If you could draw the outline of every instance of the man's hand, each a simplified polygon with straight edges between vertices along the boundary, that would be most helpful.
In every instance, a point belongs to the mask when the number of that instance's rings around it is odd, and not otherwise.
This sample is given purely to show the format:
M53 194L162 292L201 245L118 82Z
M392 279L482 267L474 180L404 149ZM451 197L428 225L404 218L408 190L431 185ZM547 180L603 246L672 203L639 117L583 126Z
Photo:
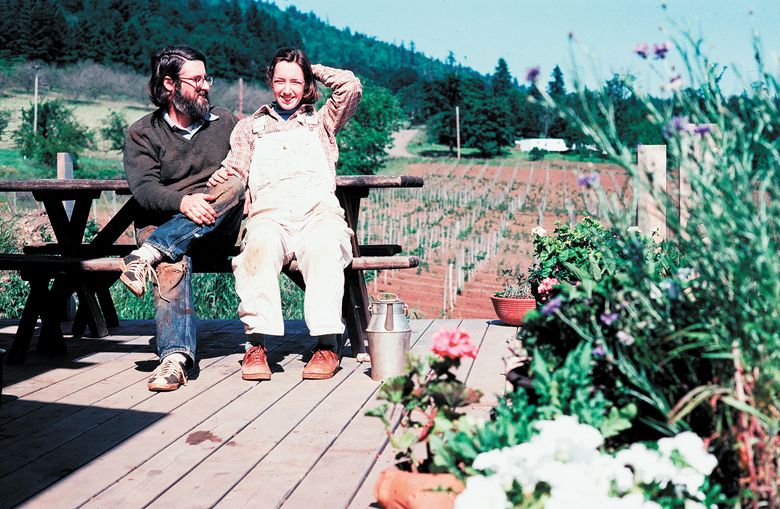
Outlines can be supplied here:
M226 182L229 176L228 169L222 168L212 174L207 183L207 187L214 187L219 184Z
M209 225L214 223L216 219L216 213L209 202L214 201L217 197L202 193L194 193L196 194L186 195L182 198L180 205L180 211L186 216L198 225Z

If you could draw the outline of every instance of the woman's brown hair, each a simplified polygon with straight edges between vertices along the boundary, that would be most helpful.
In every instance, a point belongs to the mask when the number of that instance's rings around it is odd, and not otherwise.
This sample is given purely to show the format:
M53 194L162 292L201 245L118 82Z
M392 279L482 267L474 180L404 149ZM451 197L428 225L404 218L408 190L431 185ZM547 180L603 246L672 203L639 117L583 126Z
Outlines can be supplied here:
M266 78L269 86L273 88L273 78L276 65L282 61L294 63L298 64L302 70L304 77L304 93L300 104L315 104L319 97L317 89L316 82L309 59L305 52L299 49L289 48L282 48L275 54L266 70Z

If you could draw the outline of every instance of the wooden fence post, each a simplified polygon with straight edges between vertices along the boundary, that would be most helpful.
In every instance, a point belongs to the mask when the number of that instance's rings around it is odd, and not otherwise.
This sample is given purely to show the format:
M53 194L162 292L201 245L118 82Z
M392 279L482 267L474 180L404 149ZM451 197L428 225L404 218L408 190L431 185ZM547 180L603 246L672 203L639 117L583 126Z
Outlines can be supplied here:
M655 230L659 231L657 240L662 241L667 239L666 208L663 202L654 198L653 193L659 195L666 192L666 163L666 145L638 145L637 150L637 163L639 170L639 181L635 187L636 191L637 215L637 225L644 234L649 235Z
M73 179L73 159L71 153L57 152L57 179ZM76 312L76 305L75 296L71 295L67 302L63 311L65 321L74 321ZM71 218L73 207L73 201L65 201L64 204L67 216ZM81 243L83 239L77 239L77 243Z
M73 159L71 153L59 152L57 155L57 179L73 179ZM65 204L66 212L69 218L71 217L73 206L73 201L66 201Z
M712 166L714 154L716 147L711 133L715 128L714 124L691 125L693 132L684 135L681 145L681 151L679 173L679 229L681 234L685 235L687 223L690 217L690 212L692 197L690 178L692 172L699 172L700 168ZM709 132L701 131L702 135L696 132L702 128L708 128Z

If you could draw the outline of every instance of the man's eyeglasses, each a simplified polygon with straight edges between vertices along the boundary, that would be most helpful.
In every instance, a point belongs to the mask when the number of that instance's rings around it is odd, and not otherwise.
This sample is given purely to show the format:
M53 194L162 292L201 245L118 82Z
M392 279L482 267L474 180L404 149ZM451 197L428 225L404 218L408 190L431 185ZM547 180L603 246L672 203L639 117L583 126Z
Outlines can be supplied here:
M214 77L210 75L204 75L202 76L198 76L186 78L184 77L178 77L179 81L191 81L195 88L200 88L204 86L204 84L209 84L207 85L212 86L214 81Z

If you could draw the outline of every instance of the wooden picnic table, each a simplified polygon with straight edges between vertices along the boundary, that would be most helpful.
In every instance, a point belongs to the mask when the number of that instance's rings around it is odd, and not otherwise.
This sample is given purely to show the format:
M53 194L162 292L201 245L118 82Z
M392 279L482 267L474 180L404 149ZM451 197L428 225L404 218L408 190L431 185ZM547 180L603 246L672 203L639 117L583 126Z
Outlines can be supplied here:
M69 179L31 179L26 180L0 180L0 192L32 193L33 198L45 206L56 244L42 247L45 254L20 254L0 253L0 270L18 270L30 283L30 291L8 359L9 364L23 362L39 316L41 321L38 344L38 352L50 354L65 351L65 343L61 328L63 310L73 292L78 295L79 304L73 323L73 335L82 335L88 326L93 337L108 336L108 329L120 323L108 288L118 279L118 259L105 258L117 254L116 243L133 222L141 207L131 197L88 244L82 244L93 202L105 191L123 195L131 195L127 180ZM418 261L415 257L392 261L392 256L362 256L356 234L352 239L353 254L357 259L345 274L344 316L354 355L365 352L366 329L369 316L369 300L363 273L364 269L414 267ZM347 224L353 231L358 232L361 199L368 196L371 189L422 187L423 178L411 176L336 176L337 195L344 210ZM388 246L367 246L366 254L393 254ZM298 284L303 285L300 273L285 272ZM65 200L73 200L72 214L67 215Z

